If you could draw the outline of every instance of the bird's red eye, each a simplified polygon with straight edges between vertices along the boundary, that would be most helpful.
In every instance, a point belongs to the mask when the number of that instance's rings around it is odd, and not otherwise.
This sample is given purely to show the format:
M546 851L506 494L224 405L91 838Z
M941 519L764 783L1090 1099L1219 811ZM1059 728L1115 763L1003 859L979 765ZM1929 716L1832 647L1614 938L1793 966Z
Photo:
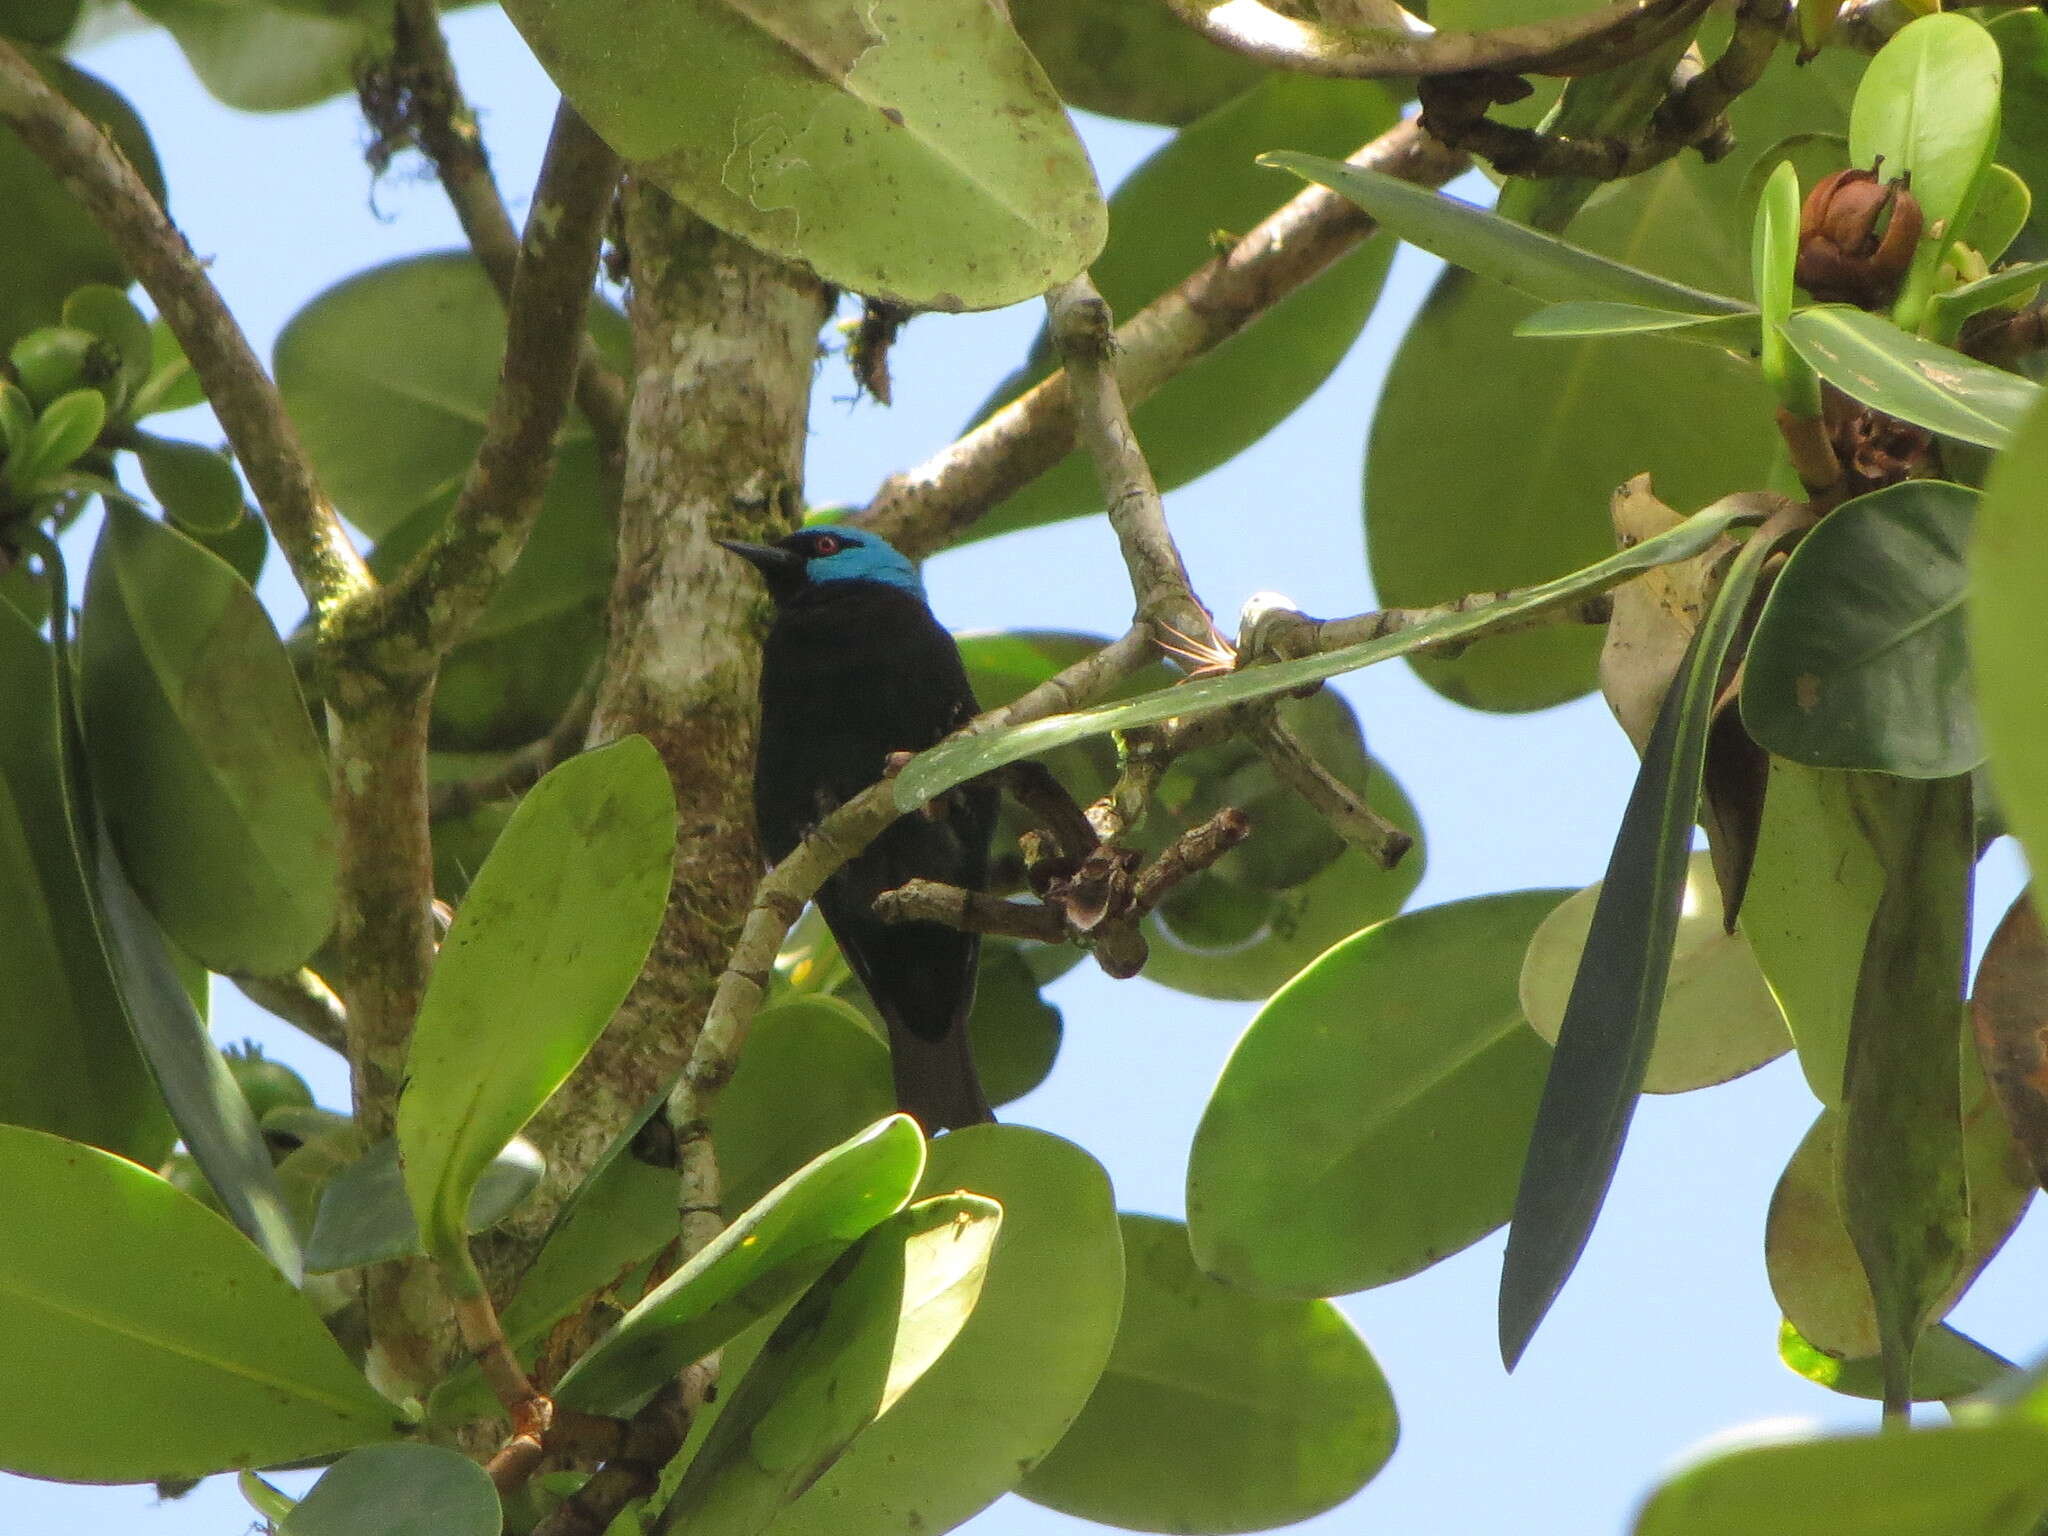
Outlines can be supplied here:
M838 553L847 547L845 541L836 535L822 534L815 539L813 547L816 555L829 556Z

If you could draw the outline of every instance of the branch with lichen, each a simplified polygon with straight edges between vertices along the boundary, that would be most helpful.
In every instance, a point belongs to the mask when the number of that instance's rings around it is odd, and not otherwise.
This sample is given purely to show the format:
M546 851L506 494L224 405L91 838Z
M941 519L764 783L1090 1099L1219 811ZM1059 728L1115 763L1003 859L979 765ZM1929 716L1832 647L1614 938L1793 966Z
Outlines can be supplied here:
M504 304L511 304L521 244L494 177L475 114L463 92L440 25L438 9L430 0L398 0L393 15L393 49L388 59L366 70L357 80L359 102L376 136L369 153L373 170L381 170L401 148L415 144L433 166L473 252ZM623 457L627 407L625 383L607 364L587 334L581 338L576 359L575 396L605 462L616 466ZM598 164L587 168L597 183L615 184L618 172L615 158L607 176Z
M1379 226L1355 204L1320 186L1304 189L1219 255L1120 325L1115 335L1114 372L1127 407L1140 404L1169 380L1248 326L1370 237ZM1060 371L1043 380L919 466L889 478L857 520L916 558L943 548L986 512L1059 463L1076 445L1076 429L1067 373ZM1468 158L1439 144L1409 121L1386 131L1355 153L1349 162L1430 187L1441 186L1468 167Z
M331 505L326 500L276 390L202 264L120 149L99 128L49 84L12 44L0 38L0 118L57 174L113 245L122 262L149 294L194 370L249 482L267 522L315 614L324 621L343 605L374 588L374 582Z

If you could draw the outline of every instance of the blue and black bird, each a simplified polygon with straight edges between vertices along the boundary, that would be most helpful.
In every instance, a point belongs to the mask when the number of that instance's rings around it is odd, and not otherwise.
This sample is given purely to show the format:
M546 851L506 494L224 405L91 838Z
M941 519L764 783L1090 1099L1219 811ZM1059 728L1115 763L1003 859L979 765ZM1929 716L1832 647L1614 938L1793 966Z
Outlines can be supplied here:
M760 570L777 609L765 643L760 691L762 721L755 779L755 812L759 837L769 861L780 861L829 812L881 778L890 754L929 747L979 712L956 644L930 611L916 567L885 540L859 529L833 527L804 530L770 545L720 541ZM871 910L876 895L919 877L978 891L987 887L997 791L970 785L954 791L923 813L904 816L825 883L816 900L842 951L888 1025L898 1104L934 1131L992 1119L972 1059L966 1025L974 997L979 937L934 924L882 922Z

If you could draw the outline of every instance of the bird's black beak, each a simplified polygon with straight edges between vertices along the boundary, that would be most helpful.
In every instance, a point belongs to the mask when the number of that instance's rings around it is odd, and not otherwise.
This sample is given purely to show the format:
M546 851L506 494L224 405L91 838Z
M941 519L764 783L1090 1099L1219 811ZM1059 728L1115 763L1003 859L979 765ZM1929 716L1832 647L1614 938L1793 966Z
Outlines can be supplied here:
M715 541L722 547L746 560L757 568L773 587L784 585L801 573L804 563L803 558L791 551L775 546L720 539Z

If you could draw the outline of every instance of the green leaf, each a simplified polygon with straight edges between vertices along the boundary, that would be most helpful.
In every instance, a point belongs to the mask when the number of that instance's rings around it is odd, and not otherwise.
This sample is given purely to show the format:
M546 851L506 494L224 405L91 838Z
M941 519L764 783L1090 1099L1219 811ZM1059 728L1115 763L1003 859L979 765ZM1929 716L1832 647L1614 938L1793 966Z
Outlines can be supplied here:
M2028 224L2032 207L2032 193L2026 182L2009 167L1995 163L1990 166L1968 220L1957 232L1957 244L1969 246L1987 265L1997 263Z
M88 284L67 295L62 308L63 324L90 332L109 345L118 360L118 373L109 397L116 407L131 399L151 375L153 353L149 322L119 288L104 284Z
M0 127L0 205L9 211L0 229L0 270L8 275L0 290L0 348L37 327L57 323L66 296L88 282L124 285L130 278L111 244L55 174L6 127ZM104 128L159 202L164 198L164 180L144 124L122 96L100 80L57 59L42 57L35 62L48 81L91 120Z
M1207 40L1152 0L1010 0L1010 20L1066 103L1089 111L1146 122L1178 126L1190 122L1253 86L1268 72L1260 64Z
M130 404L130 415L138 420L149 415L183 409L204 403L204 393L176 338L162 318L150 321L152 368L149 377Z
M1375 594L1385 606L1423 606L1543 580L1596 560L1613 546L1607 508L1613 487L1648 469L1670 505L1698 508L1727 493L1764 486L1783 451L1769 388L1746 359L1671 345L1652 336L1619 336L1518 347L1504 338L1530 311L1530 300L1460 272L1442 277L1398 350L1373 420L1365 472L1366 543ZM1574 244L1709 292L1741 294L1750 271L1749 226L1756 190L1744 188L1748 156L1737 153L1710 167L1689 155L1602 191L1571 225ZM1600 634L1584 626L1555 626L1494 639L1456 655L1417 656L1411 664L1428 686L1469 707L1507 711L1547 708L1596 687ZM1760 82L1732 105L1729 115L1739 141L1763 147L1804 131L1838 127L1861 62L1849 50L1830 50L1800 70L1781 49Z
M214 971L276 975L297 969L326 937L334 921L336 861L325 761L288 660L260 603L226 565L176 532L128 507L110 505L89 575L80 645L85 739L96 795L130 878L177 945Z
M168 517L190 534L218 536L236 527L243 520L244 504L241 482L228 456L198 444L142 435L135 448L148 488Z
M1110 239L1090 272L1119 321L1125 321L1214 257L1217 232L1250 230L1297 190L1288 179L1257 166L1254 156L1280 145L1343 154L1394 123L1396 113L1388 94L1375 84L1276 73L1182 130L1130 174L1110 199ZM1188 483L1248 448L1290 415L1341 362L1375 306L1394 247L1391 240L1373 240L1273 306L1257 323L1166 380L1120 374L1136 431L1158 484L1166 491ZM1078 450L975 522L971 538L1102 511L1100 484L1092 462ZM1001 384L977 414L979 420L1049 374L1057 364L1042 331L1025 366Z
M1753 535L1734 560L1661 708L1616 840L1533 1129L1508 1241L1500 1292L1500 1333L1504 1361L1512 1369L1579 1258L1612 1178L1650 1055L1682 903L1692 829L1698 814L1707 738L1721 671L1763 567L1781 540Z
M76 26L83 5L83 0L5 0L0 5L0 35L41 47L57 47Z
M0 380L0 448L11 454L19 449L25 444L35 425L35 409L26 393L10 380Z
M2020 302L2048 279L2048 261L2033 261L2015 264L1983 278L1934 296L1931 302L1933 334L1938 339L1948 339L1959 333L1962 322L1976 314L2009 302Z
M1820 1503L1831 1526L1865 1536L2029 1536L2048 1503L2048 1430L2023 1420L1933 1428L1900 1435L1810 1440L1722 1452L1677 1473L1654 1492L1633 1527L1634 1536L1811 1536Z
M1122 1305L1123 1262L1107 1176L1088 1154L1055 1136L1014 1126L974 1126L945 1135L932 1146L921 1193L973 1190L1002 1204L1004 1220L979 1303L953 1346L805 1495L786 1508L771 1529L779 1536L841 1536L850 1531L945 1531L963 1522L1010 1488L1052 1449L1084 1406L1110 1354Z
M1795 348L1821 375L1857 401L1949 437L1995 449L2003 446L2040 393L2039 386L2020 376L1978 363L1952 350L1908 334L1880 317L1841 305L1824 305L1797 311L1783 329Z
M629 737L563 762L528 792L475 880L443 944L415 1025L396 1125L405 1178L427 1252L444 1264L466 1270L465 1222L472 1190L493 1159L579 1064L636 978L654 937L668 893L675 836L675 798L666 770L645 737Z
M562 1405L582 1411L624 1416L664 1381L809 1288L856 1240L908 1204L925 1166L925 1143L914 1119L894 1114L814 1159L730 1223L718 1237L643 1299L561 1378L554 1395Z
M1998 46L2002 60L2003 108L1997 159L2016 170L2030 187L2048 191L2048 17L2029 7L1986 18L1986 30ZM2048 205L2037 201L2030 223L2037 235L2042 231Z
M0 1126L0 1181L7 1188L10 1225L37 1238L0 1247L0 1391L37 1411L10 1414L0 1433L0 1468L35 1477L98 1482L148 1481L295 1460L395 1437L397 1410L372 1390L324 1330L314 1309L231 1227L148 1171L108 1153L21 1127Z
M1930 1328L1919 1342L1915 1363L1915 1399L1921 1401L1950 1401L1979 1393L2017 1370L2013 1363L1945 1324ZM1788 1368L1818 1385L1850 1397L1874 1401L1882 1398L1882 1366L1877 1358L1843 1359L1814 1347L1789 1321L1781 1323L1778 1354Z
M27 1126L96 1145L154 1167L169 1153L174 1136L166 1110L125 1023L95 928L81 864L80 835L65 797L59 707L52 649L13 608L0 606L0 909L13 915L0 929L0 997L35 1000L35 1007L17 1007L0 1038L0 1122Z
M1396 634L1331 651L1153 691L1134 700L1052 717L1008 730L990 732L941 745L916 755L895 779L895 800L900 809L911 810L955 785L998 766L1088 737L1266 697L1429 646L1476 637L1497 624L1538 613L1612 587L1637 572L1699 554L1732 527L1756 521L1759 513L1739 504L1706 509L1674 528L1570 574L1473 610L1433 618Z
M2040 706L2041 658L2048 653L2048 606L2040 598L2048 589L2048 402L2032 409L2009 450L1993 462L1970 555L1969 645L1990 775L1997 802L2035 869L2048 870L2048 725Z
M1032 1501L1079 1518L1139 1531L1217 1533L1262 1530L1307 1518L1344 1502L1377 1474L1393 1451L1399 1425L1391 1392L1369 1350L1337 1307L1324 1300L1278 1300L1246 1295L1200 1273L1190 1258L1187 1231L1179 1222L1128 1214L1120 1217L1127 1271L1124 1311L1114 1350L1088 1404L1058 1447L1027 1476L1019 1491Z
M83 388L66 393L44 406L21 447L8 455L4 473L8 486L25 498L34 496L92 447L106 421L106 399L97 388Z
M222 4L215 0L139 0L138 9L171 32L202 85L220 102L244 112L292 111L353 89L356 68L389 51L389 17L379 18L372 7L322 16L269 4Z
M767 1528L780 1510L812 1484L879 1415L885 1414L949 1347L975 1308L1002 1220L1002 1208L993 1201L962 1193L921 1202L873 1228L816 1282L769 1337L706 1438L652 1531L751 1536Z
M366 1447L349 1453L329 1469L277 1526L278 1536L459 1536L498 1536L504 1519L497 1494L485 1469L453 1450L431 1445L408 1444Z
M1523 1020L1515 982L1530 935L1565 892L1541 890L1476 898L1394 917L1338 944L1272 996L1235 1047L1201 1121L1189 1156L1187 1207L1195 1261L1217 1278L1264 1295L1319 1298L1403 1279L1470 1245L1507 1220L1550 1053Z
M1522 226L1462 200L1380 172L1296 151L1260 155L1260 162L1330 188L1366 210L1385 230L1454 264L1540 300L1599 300L1708 316L1748 314L1753 307L1726 296L1672 282L1541 231Z
M1790 348L1781 330L1795 303L1795 272L1800 237L1801 203L1798 173L1791 161L1782 161L1768 179L1757 207L1752 238L1752 282L1762 314L1760 366L1785 411L1808 421L1821 416L1819 384L1811 369Z
M1651 1093L1687 1092L1725 1082L1765 1065L1791 1048L1785 1021L1742 935L1727 930L1711 855L1696 851L1688 864L1666 981L1655 1025L1655 1037L1641 1087ZM1603 885L1598 882L1560 902L1534 933L1522 964L1519 991L1523 1012L1538 1034L1554 1043L1565 1015Z
M1851 1014L1865 940L1883 885L1883 874L1859 805L1865 775L1819 770L1773 757L1759 838L1741 915L1742 930L1790 1028L1808 1085L1823 1105L1839 1105Z
M2048 1172L2048 1074L2042 1070L2048 1051L2048 943L2030 893L2023 890L2001 920L1979 962L1970 1003L1971 1021L1979 1058L1995 1090L2004 1117L2039 1180Z
M1865 168L1882 161L1882 177L1907 176L1924 217L1923 233L1894 312L1907 329L1916 328L1941 259L1968 220L1990 166L1999 137L2002 64L1998 46L1980 23L1959 14L1933 14L1911 21L1878 52L1859 87L1850 118L1851 163Z
M327 1273L421 1253L418 1228L405 1193L395 1139L384 1138L330 1178L321 1190L315 1222L306 1245L306 1267L312 1273ZM544 1174L546 1160L532 1144L516 1138L486 1168L474 1188L466 1218L466 1230L473 1233L495 1225L530 1196Z
M1852 1016L1845 1076L1841 1174L1848 1227L1875 1300L1889 1412L1902 1412L1911 1398L1913 1345L1965 1263L1971 1221L1962 1138L1957 1031L1962 1015L1974 846L1971 781L1960 777L1922 781L1885 780L1884 810L1872 820L1886 832L1880 851L1886 882L1869 929Z
M1088 160L1044 74L1003 18L979 0L888 0L799 22L796 8L750 0L688 0L641 17L630 48L618 48L615 14L599 0L514 0L508 12L554 80L599 133L645 177L724 230L773 253L808 264L827 282L923 308L980 310L1031 298L1084 268L1101 249L1105 216Z
M1965 550L1979 495L1967 487L1916 479L1860 497L1832 511L1795 550L1772 589L1747 652L1742 691L1743 722L1757 742L1776 755L1817 767L1862 769L1914 778L1938 778L1969 772L1983 757L1970 689L1964 620Z
M1751 315L1703 315L1608 301L1569 301L1547 305L1529 315L1512 329L1517 338L1550 339L1576 339L1622 335L1666 335L1723 349L1754 351L1761 345L1759 320Z

